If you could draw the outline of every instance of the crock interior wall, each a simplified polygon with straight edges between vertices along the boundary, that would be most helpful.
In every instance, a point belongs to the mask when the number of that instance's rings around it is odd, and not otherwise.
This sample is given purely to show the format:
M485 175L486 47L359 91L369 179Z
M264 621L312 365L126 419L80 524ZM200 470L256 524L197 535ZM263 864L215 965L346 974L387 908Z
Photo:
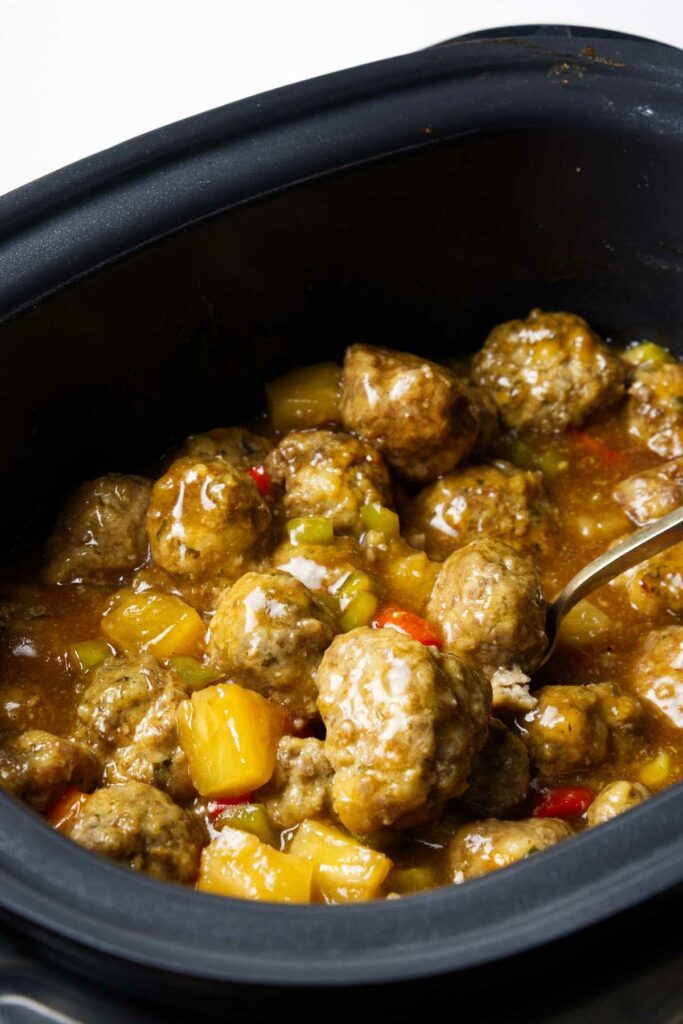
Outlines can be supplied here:
M142 471L187 432L239 422L263 407L262 381L293 365L339 357L348 343L365 340L444 358L476 349L492 324L538 306L579 311L600 331L622 343L645 336L683 351L679 338L683 261L683 205L679 202L683 140L562 128L465 136L273 194L183 230L83 280L0 328L4 387L0 415L0 465L4 496L0 511L5 549L44 530L64 494L77 480L109 470Z

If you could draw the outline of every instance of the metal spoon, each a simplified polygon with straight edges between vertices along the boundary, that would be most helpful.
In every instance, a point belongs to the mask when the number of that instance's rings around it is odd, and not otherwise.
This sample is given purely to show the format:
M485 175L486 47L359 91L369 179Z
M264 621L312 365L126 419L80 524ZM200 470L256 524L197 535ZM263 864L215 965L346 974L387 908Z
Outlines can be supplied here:
M596 558L573 577L547 609L546 622L546 632L549 643L542 664L549 659L557 644L560 624L569 611L584 597L627 570L683 540L683 506L647 525Z

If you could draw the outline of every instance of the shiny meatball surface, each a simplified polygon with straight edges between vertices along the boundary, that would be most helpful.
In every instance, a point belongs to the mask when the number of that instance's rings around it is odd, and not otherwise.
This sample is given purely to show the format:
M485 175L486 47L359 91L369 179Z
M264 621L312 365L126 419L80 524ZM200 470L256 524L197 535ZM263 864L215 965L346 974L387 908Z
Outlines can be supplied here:
M473 661L490 676L496 669L516 666L524 672L531 672L539 665L547 645L545 630L545 604L536 567L531 559L519 554L506 544L493 538L483 537L452 553L440 568L427 608L427 617L441 628L447 648Z
M68 501L47 544L44 578L47 583L58 584L81 581L101 583L117 575L135 568L144 561L147 553L146 516L152 488L151 482L141 477L121 474L110 474L82 485Z
M630 385L627 411L629 432L656 455L666 459L672 459L683 455L683 364L672 361L656 366L642 366L637 369Z
M161 880L188 883L196 878L204 835L198 821L156 788L136 781L97 790L89 797L80 813L67 829L65 834L87 849Z
M477 409L467 387L446 368L411 354L363 345L352 345L345 355L341 409L342 423L345 429L362 437L380 451L394 470L408 480L425 482L450 471L471 452L476 441L479 425Z
M335 772L332 782L333 807L341 820L353 832L367 833L387 825L404 825L433 817L444 802L464 790L473 758L485 740L491 688L481 675L454 656L437 654L417 641L393 630L362 627L335 639L325 654L317 674L318 704L327 732L324 751Z
M108 659L93 671L77 710L77 737L99 757L104 766L104 781L116 784L131 779L157 786L179 801L188 799L194 794L185 754L179 744L176 720L177 706L187 695L176 674L161 667L151 655Z
M324 742L313 737L301 738L285 735L278 744L276 766L270 782L256 793L254 798L264 804L271 819L281 828L290 828L307 819L333 816L331 789L333 773L332 768L325 754Z
M283 502L286 518L324 516L332 521L335 531L346 532L354 530L358 524L358 516L362 505L373 503L391 507L393 503L391 483L387 467L378 451L365 441L345 433L322 430L291 431L280 442L267 461L266 466L274 481L284 487L285 492Z
M558 312L545 313L536 309L524 320L514 320L495 326L473 362L472 378L475 384L488 387L496 399L503 422L508 428L529 428L554 432L578 425L618 401L624 393L625 370L620 360L597 336L582 318L573 314Z
M306 720L315 716L317 691L314 680L320 660L338 629L334 616L304 584L284 571L251 572L239 579L220 599L212 621L208 651L212 661L220 670L289 709L295 715Z
M228 580L238 578L262 552L269 537L271 514L255 483L247 474L236 469L221 457L200 461L184 456L173 463L166 474L155 483L147 518L147 527L152 557L155 563L169 573L197 580L217 576Z
M98 766L95 758L83 745L75 741L59 737L43 730L31 729L22 733L0 732L0 787L13 795L21 798L35 809L42 809L68 783L87 789L94 785L98 775Z
M631 678L631 686L635 693L651 708L664 717L678 729L683 729L683 626L674 625L651 632L640 645L638 658L634 665Z
M549 545L554 516L545 491L541 473L519 469L508 462L501 460L488 465L465 467L445 476L422 490L412 504L408 518L407 538L409 542L424 549L431 559L444 560L452 552L483 534L499 538L518 550L531 551L545 549Z
M179 457L188 456L198 460L211 460L218 457L222 458L236 468L244 470L263 464L273 446L267 438L240 427L216 428L201 434L191 435L184 444L178 454Z
M546 849L571 836L573 831L566 822L554 818L532 819L516 821L502 821L490 819L463 826L454 836L449 846L448 856L452 879L456 884L488 873L526 858L532 854Z

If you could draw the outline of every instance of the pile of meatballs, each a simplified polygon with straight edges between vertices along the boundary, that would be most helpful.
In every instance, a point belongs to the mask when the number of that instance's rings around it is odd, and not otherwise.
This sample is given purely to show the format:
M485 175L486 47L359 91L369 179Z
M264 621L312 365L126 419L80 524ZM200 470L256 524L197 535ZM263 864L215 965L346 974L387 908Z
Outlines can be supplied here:
M292 830L305 818L322 818L363 839L387 829L410 832L449 815L456 823L444 846L444 881L461 882L544 849L574 833L565 819L530 816L530 778L552 781L606 762L618 750L637 748L645 706L662 658L674 659L679 636L649 636L649 683L640 695L611 683L533 688L530 682L546 651L546 607L535 556L553 543L553 514L540 473L489 456L500 433L530 430L556 436L623 402L631 435L666 462L649 480L624 481L620 499L635 524L645 523L680 503L683 490L683 369L676 361L633 369L576 315L533 311L528 318L497 325L465 373L457 373L413 354L356 344L346 351L335 419L276 437L233 426L190 437L157 481L114 473L84 484L70 499L47 543L43 580L50 587L159 589L180 596L202 613L208 629L204 660L222 676L285 707L292 730L280 740L274 777L253 795L279 830ZM89 849L162 879L193 883L207 835L204 807L193 787L176 727L176 710L188 691L172 667L148 654L118 655L88 671L79 691L72 734L63 738L35 729L5 732L0 743L0 783L40 811L67 782L93 793L66 833ZM424 585L413 588L411 613L424 617L442 640L428 645L400 630L368 624L343 633L333 597L353 572L364 572L385 587L386 566L411 560ZM594 796L587 824L596 825L646 798L646 787L618 777ZM287 520L322 516L334 527L330 544L293 543L284 531ZM378 530L358 531L360 509L369 504L400 510L400 536L389 540ZM262 466L273 486L264 495L248 470ZM4 629L16 628L17 609L4 615Z

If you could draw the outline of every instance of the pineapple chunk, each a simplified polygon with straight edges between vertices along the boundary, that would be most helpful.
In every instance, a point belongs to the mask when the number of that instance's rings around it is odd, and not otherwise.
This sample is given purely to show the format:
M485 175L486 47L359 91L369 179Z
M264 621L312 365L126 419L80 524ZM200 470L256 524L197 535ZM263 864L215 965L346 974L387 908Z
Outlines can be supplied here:
M560 629L560 639L563 643L580 647L601 639L611 630L612 622L608 615L594 604L585 598L577 603L566 616L562 622Z
M306 903L310 902L313 865L295 856L278 851L260 841L255 835L226 827L204 850L201 857L199 878L197 886L199 890L225 896L262 901Z
M196 610L175 596L149 590L138 594L129 588L117 592L102 620L102 631L117 649L129 654L148 652L162 659L177 655L196 655L202 653L207 628Z
M273 428L280 433L285 433L293 429L311 428L339 420L339 405L341 393L342 370L336 363L326 362L295 370L268 384L266 388L268 408Z
M378 895L381 886L392 867L392 861L382 853L371 849L355 841L336 829L309 818L300 825L289 848L290 854L312 862L314 866L313 896L337 903L355 902L370 899Z
M192 783L202 796L212 798L236 797L255 790L269 781L274 770L277 745L284 731L286 716L282 709L258 694L234 684L224 683L206 687L193 693L191 698L180 704L177 717L180 743L187 757Z

